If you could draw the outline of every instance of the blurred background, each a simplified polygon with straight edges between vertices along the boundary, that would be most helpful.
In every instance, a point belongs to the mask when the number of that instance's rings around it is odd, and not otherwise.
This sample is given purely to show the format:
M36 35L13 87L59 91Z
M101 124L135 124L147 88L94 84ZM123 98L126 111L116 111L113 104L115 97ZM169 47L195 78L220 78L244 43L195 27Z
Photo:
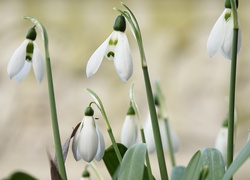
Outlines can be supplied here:
M1 19L0 32L0 84L0 107L1 111L0 122L0 170L2 178L17 170L25 171L40 179L50 179L49 164L46 151L54 155L54 146L48 97L46 76L40 86L37 82L32 71L24 81L19 84L14 79L10 80L7 74L7 65L10 57L14 51L24 40L27 31L33 24L21 18L28 15L38 18L46 27L49 37L49 46L52 64L58 116L61 134L61 140L64 142L71 132L73 127L82 119L85 108L92 99L85 89L87 87L95 91L103 102L117 141L120 142L120 134L123 121L129 105L129 90L131 83L135 83L135 95L143 122L145 122L148 114L148 110L138 48L129 27L126 32L130 43L134 65L134 73L132 77L127 83L123 84L117 76L112 62L104 60L99 70L91 79L87 79L85 73L86 62L95 50L111 33L113 22L118 13L111 8L116 7L122 8L119 1L102 0L74 0L70 1L56 0L52 1L46 0L0 0L0 15ZM206 147L214 147L215 140L223 120L227 116L228 104L230 61L223 58L221 54L217 54L212 60L206 52L206 45L209 34L214 24L224 9L224 1L212 0L150 0L139 1L127 0L123 2L130 7L136 16L140 25L152 83L156 80L159 80L166 99L169 118L171 125L179 136L181 147L180 151L176 154L177 165L186 165L197 150ZM240 0L239 13L243 39L241 51L238 58L236 102L239 118L236 136L235 155L246 142L250 125L250 71L249 50L250 44L249 0ZM75 162L70 148L66 164L68 179L79 179L86 163L83 161ZM250 162L248 160L235 175L235 179L248 179ZM105 125L100 114L96 108L95 115L100 119L99 123L106 139L106 147L111 145ZM159 172L155 153L150 156L155 177L159 180ZM96 164L105 179L110 179L102 160ZM44 53L43 43L39 33L36 42ZM168 152L166 156L169 174L171 171ZM92 171L92 179L96 179Z

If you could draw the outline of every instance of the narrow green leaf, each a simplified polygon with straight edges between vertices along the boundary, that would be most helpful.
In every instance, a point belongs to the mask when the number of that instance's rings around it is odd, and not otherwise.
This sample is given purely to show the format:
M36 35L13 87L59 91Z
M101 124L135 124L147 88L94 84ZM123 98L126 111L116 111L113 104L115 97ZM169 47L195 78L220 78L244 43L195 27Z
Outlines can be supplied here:
M169 179L174 180L181 180L183 177L185 171L185 167L183 166L176 166L172 169L171 178Z
M217 180L222 179L223 176L225 172L225 165L223 157L220 152L220 151L214 148L205 148L202 152L202 168L207 167L208 167L208 173L205 178L207 180Z
M119 165L119 162L113 146L112 144L110 147L105 150L105 154L104 155L103 160L110 175L113 176ZM125 156L124 155L127 150L127 148L122 144L117 143L118 147L118 148L121 154L121 156Z
M222 180L229 180L233 175L248 158L249 158L250 154L250 141L248 141L240 151L239 153L226 172L223 177Z
M147 148L145 143L140 143L142 144L137 144L128 149L124 156L124 157L120 166L117 178L119 180L142 180L143 178L144 171L145 167L144 165L146 153L146 148Z
M187 167L186 168L186 169L183 176L183 180L198 180L200 175L201 167L201 152L200 150L196 152L190 161Z
M3 180L36 180L38 179L24 172L16 171L18 172L15 172L8 177Z

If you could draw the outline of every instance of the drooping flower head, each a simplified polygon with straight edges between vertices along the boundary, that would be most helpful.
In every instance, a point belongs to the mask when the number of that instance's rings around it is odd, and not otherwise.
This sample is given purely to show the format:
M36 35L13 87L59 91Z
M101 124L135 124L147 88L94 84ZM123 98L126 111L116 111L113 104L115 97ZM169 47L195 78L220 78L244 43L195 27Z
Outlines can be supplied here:
M138 127L136 119L135 112L134 108L131 105L129 108L122 127L121 138L121 142L128 148L135 144L137 140L138 132Z
M225 9L213 27L208 39L207 46L207 50L210 57L212 57L219 51L221 52L224 57L231 60L232 58L232 49L233 31L233 27L234 25L232 12L230 2L228 1L226 1L225 5ZM240 51L242 38L241 37L241 30L239 25L238 42L237 49L237 53Z
M131 52L129 44L127 37L125 33L126 27L126 22L125 18L121 15L119 15L115 20L113 28L114 30L111 34L98 48L93 54L90 58L87 64L86 69L86 74L88 78L92 77L97 71L99 68L104 57L104 55L107 59L115 61L114 62L114 64L116 71L122 82L126 82L131 76L133 72L133 66Z
M90 107L88 107L85 112L85 116L84 116L80 125L75 135L73 142L72 149L74 157L77 161L81 159L85 160L86 162L90 162L94 159L98 160L99 162L102 158L104 154L105 149L105 145L104 138L98 125L94 117L93 118L94 113L93 109Z
M18 82L20 82L26 77L30 70L31 66L33 66L33 70L36 78L39 83L41 83L43 79L44 73L44 61L41 53L36 43L35 44L36 34L35 27L32 27L28 32L24 41L15 51L11 57L9 62L8 64L7 71L10 78L11 80L14 76Z

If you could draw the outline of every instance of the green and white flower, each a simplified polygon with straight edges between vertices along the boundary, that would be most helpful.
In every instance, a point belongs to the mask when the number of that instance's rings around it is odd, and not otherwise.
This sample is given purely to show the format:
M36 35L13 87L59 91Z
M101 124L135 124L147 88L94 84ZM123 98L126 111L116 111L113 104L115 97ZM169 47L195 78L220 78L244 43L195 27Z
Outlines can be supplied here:
M226 8L221 15L213 27L208 39L207 46L207 50L210 57L212 57L219 51L221 52L224 57L231 60L232 54L232 49L233 29L233 22L232 11L230 8ZM237 50L237 54L240 50L241 46L241 31L239 27L238 43Z
M217 136L215 143L215 148L219 150L221 153L223 157L225 164L227 161L227 148L228 132L228 127L221 127L221 128Z
M103 157L105 150L105 144L103 135L96 121L93 116L94 112L92 108L88 107L85 112L85 116L84 116L80 125L75 135L73 142L72 149L75 160L78 161L82 159L87 162L91 162L94 159L98 161L100 161Z
M115 29L114 30L111 34L98 48L93 54L90 58L87 64L86 69L86 74L88 78L92 77L97 71L99 68L101 64L104 57L104 55L107 59L115 61L114 62L114 64L116 71L122 82L126 82L131 76L133 72L133 66L131 52L128 40L126 34L124 33L126 28L126 22L125 18L121 15L119 15L116 19L113 28Z
M136 119L135 112L132 106L131 106L128 111L123 124L121 134L121 140L122 144L126 146L128 148L134 145L137 141L138 131L138 127Z
M8 62L7 72L10 79L15 78L19 82L20 82L26 77L30 70L31 66L33 66L33 70L36 78L39 83L41 83L43 79L44 73L44 61L41 53L36 43L35 44L36 35L35 26L28 31L26 38L22 44L17 48L11 57L9 63Z

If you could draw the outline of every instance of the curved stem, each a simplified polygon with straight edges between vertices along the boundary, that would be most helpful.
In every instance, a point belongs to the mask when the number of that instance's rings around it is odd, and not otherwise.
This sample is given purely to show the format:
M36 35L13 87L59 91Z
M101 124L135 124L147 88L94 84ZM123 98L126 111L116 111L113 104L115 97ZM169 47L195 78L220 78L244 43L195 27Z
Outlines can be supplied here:
M98 107L102 114L105 120L107 126L107 130L111 140L113 146L117 157L120 163L121 163L122 159L122 157L118 147L112 131L112 128L111 127L107 116L103 105L101 100L96 93L92 90L88 88L85 89L92 95L96 102L97 107Z
M37 26L41 33L44 41L45 54L46 64L47 75L48 87L49 96L50 104L51 116L52 124L54 139L56 155L60 175L63 180L67 180L66 169L65 170L64 160L62 152L62 147L60 138L60 134L58 122L57 115L56 107L54 90L53 83L52 71L50 59L48 41L48 37L47 32L44 26L36 19L32 17L28 16L26 17L24 17L24 18L29 20L35 24Z

